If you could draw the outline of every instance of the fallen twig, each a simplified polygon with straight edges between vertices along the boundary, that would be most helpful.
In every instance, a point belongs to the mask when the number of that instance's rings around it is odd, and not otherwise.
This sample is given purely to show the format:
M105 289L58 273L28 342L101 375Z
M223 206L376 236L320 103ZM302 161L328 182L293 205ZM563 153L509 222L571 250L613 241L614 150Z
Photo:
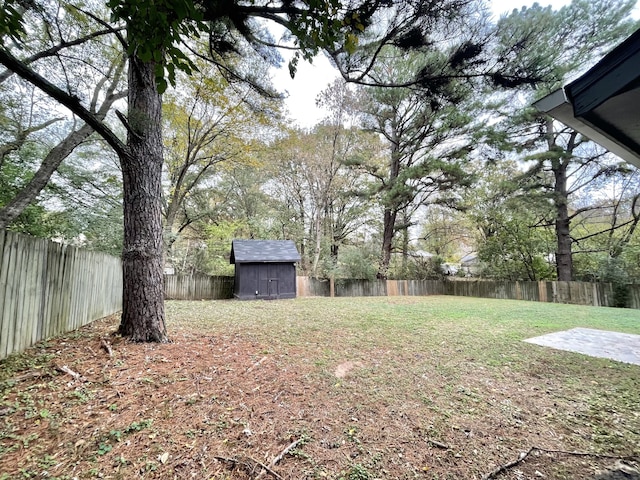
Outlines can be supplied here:
M426 439L427 443L428 443L438 448L444 449L448 449L450 448L448 445L430 438L428 438Z
M56 365L56 369L71 376L75 379L82 382L86 381L86 378L85 378L80 374L74 371L67 366L66 365L60 366Z
M533 447L535 450L546 453L552 453L569 455L574 456L587 456L591 457L600 458L622 460L628 460L637 459L639 455L631 455L625 456L605 454L601 454L589 452L568 451L562 450L554 450L546 449L538 447Z
M525 452L521 452L518 459L512 461L501 465L492 471L483 476L481 480L487 480L495 478L501 473L523 462L533 451L537 451L545 453L570 455L571 456L587 456L591 457L621 460L629 460L639 458L635 455L625 456L602 454L597 453L547 449L533 446Z
M262 357L262 358L249 368L247 369L246 373L249 373L254 369L260 365L265 361L266 361L268 357L266 356Z
M48 376L51 374L49 372L41 371L32 371L12 378L8 381L16 383L33 378L37 378L41 377Z
M285 455L286 455L303 441L303 438L298 438L300 439L295 440L284 449L283 449L281 453L272 460L269 466L272 467L276 465L279 461L283 459Z
M280 461L292 450L302 442L304 438L299 438L291 443L284 449L275 457L273 459L270 463L268 467L257 475L256 479L261 478L266 471L271 474L275 473L270 470Z
M482 477L482 480L488 480L497 477L500 473L509 469L519 464L526 459L527 456L534 451L535 447L531 447L527 452L521 452L518 459L499 466L495 469Z
M258 461L250 457L244 457L247 459L242 460L226 457L214 456L215 459L235 465L240 465L246 468L250 473L254 473L256 466L262 468L258 474L255 478L259 478L265 471L271 475L275 478L279 480L283 480L281 476L269 467Z
M104 349L107 353L111 359L113 356L113 352L111 347L108 341L103 338L101 338L100 347Z

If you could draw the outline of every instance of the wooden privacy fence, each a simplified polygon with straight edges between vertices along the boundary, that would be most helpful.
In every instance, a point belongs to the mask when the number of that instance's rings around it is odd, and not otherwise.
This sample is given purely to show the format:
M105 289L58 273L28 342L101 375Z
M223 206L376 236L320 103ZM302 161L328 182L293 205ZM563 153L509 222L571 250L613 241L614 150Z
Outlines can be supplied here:
M445 282L438 280L374 280L352 279L334 279L333 284L333 296L340 297L383 296L413 296L442 295L446 294ZM331 296L332 284L331 280L306 277L297 277L297 287L298 296Z
M0 231L0 359L23 350L40 340L70 331L122 309L122 268L120 259L102 253L98 253L6 231Z
M217 299L228 299L233 297L234 277L224 276L211 276L199 274L191 275L165 275L164 280L165 298L176 300L194 300Z
M613 287L610 283L571 282L561 281L517 281L513 282L481 280L448 280L446 284L446 295L486 298L523 300L545 302L600 306L612 306L614 302ZM630 291L635 293L635 304L632 300L630 308L640 308L640 285L629 285Z
M512 282L469 279L427 280L380 280L338 279L332 280L297 276L297 293L298 297L321 296L332 296L341 297L376 296L416 296L439 295L464 296L500 299L507 299L600 306L612 306L614 302L613 288L611 284L603 283L544 281L533 282L523 281ZM233 277L197 275L184 276L166 275L165 280L165 298L170 299L193 300L214 299L228 299L233 297ZM640 309L640 285L629 285L629 308Z

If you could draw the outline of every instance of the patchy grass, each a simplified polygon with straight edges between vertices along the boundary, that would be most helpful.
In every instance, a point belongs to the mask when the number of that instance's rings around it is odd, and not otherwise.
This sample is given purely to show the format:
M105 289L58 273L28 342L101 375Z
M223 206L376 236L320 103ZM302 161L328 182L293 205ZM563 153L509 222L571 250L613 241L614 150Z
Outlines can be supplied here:
M272 302L260 301L168 302L168 327L173 343L166 345L136 345L111 335L117 319L106 319L68 335L41 344L0 364L0 478L278 478L321 478L353 480L383 478L477 479L534 446L549 450L575 451L616 456L640 456L640 367L524 343L521 339L579 326L640 334L640 311L451 297L377 297L373 298L302 299ZM612 459L536 451L517 467L500 474L500 478L589 478ZM113 359L100 349L100 338L108 338L114 349ZM59 371L63 364L86 378L83 382ZM276 464L269 464L291 446Z

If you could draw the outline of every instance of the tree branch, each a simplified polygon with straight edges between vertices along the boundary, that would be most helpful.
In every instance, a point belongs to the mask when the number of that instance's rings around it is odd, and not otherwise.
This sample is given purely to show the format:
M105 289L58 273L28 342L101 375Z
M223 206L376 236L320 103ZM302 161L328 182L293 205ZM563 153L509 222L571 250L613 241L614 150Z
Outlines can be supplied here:
M113 33L113 29L106 29L98 31L91 34L71 41L62 42L46 50L44 50L22 60L25 65L29 65L34 62L41 59L53 56L60 52L61 50L82 44L92 39L108 34ZM8 69L0 73L0 84L7 80L14 72Z
M0 62L7 68L28 82L35 86L67 108L94 129L115 151L120 156L126 156L127 150L126 146L107 125L80 103L79 99L66 92L47 80L39 74L31 69L5 49L0 47Z
M51 119L43 123L23 130L20 128L16 135L14 140L0 146L0 168L1 168L6 155L19 149L24 145L29 135L45 128L59 121L63 120L63 118L60 117Z

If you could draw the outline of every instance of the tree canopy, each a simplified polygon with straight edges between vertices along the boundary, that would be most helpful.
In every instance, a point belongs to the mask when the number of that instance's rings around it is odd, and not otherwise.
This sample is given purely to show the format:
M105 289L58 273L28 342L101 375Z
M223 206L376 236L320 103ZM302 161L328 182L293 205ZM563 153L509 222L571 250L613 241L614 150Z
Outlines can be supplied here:
M190 228L201 233L199 249L219 252L219 243L236 231L294 237L306 248L305 264L315 273L341 270L338 253L354 259L354 265L369 264L373 241L382 253L377 275L387 277L393 251L408 259L411 231L424 230L432 206L453 216L475 211L464 203L473 180L471 164L487 160L490 146L499 151L498 157L540 162L528 179L548 181L570 159L569 175L576 164L575 148L584 140L564 131L544 148L554 130L541 128L550 122L524 108L521 116L507 106L514 99L528 99L558 85L584 58L600 55L636 24L628 20L631 2L576 0L559 11L537 5L512 12L495 26L481 0L353 0L259 1L111 0L106 4L57 0L3 0L0 15L0 61L5 67L0 82L25 81L50 99L47 108L65 118L58 143L31 150L45 160L21 170L18 155L29 155L29 139L62 126L55 114L16 123L6 110L0 111L0 121L7 125L0 147L0 181L31 202L58 168L62 185L72 185L99 170L59 165L94 133L116 153L122 184L123 222L122 256L124 273L123 310L120 332L135 341L168 341L164 319L163 270L168 245L177 233ZM268 67L282 64L281 49L295 52L287 67L293 77L299 62L324 51L345 80L357 85L357 91L335 89L331 98L322 98L336 116L308 132L292 130L256 137L238 129L275 113L280 96L269 80ZM549 214L544 208L532 209L516 195L524 186L519 184L507 193L515 197L496 206L488 219L475 212L476 227L501 230L483 238L495 252L526 250L528 256L548 262L548 232L536 216ZM633 245L638 203L628 196L608 208L633 229L618 244ZM585 213L558 187L551 198L562 210L562 221ZM509 269L509 275L537 278L550 272L532 261L523 268ZM483 145L478 134L481 122L495 126L500 113L509 112L510 121L488 131ZM121 191L110 183L103 219L110 215ZM501 105L496 90L506 88L518 90ZM617 172L596 170L595 178L605 178ZM2 173L3 165L11 168L13 180ZM188 85L189 94L171 88ZM397 245L396 232L403 232L402 245ZM371 139L385 138L386 148ZM271 167L257 172L260 161ZM343 269L370 273L370 268ZM581 235L587 242L592 230ZM326 251L331 261L321 261Z

